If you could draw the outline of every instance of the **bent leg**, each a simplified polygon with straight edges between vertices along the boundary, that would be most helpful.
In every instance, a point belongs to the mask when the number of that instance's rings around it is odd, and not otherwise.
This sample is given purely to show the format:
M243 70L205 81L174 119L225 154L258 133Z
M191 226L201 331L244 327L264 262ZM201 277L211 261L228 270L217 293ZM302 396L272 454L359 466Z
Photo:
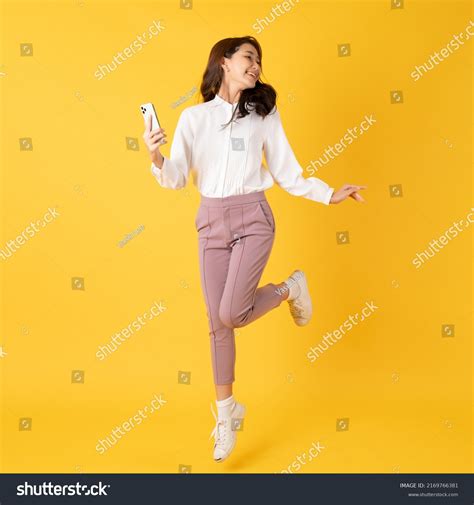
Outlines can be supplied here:
M230 261L227 279L222 297L219 314L221 321L226 325L232 328L240 327L250 323L281 304L283 297L278 291L278 286L272 283L257 288L271 252L274 240L274 232L268 227L259 227L257 233L251 232L241 237L239 241L234 244Z

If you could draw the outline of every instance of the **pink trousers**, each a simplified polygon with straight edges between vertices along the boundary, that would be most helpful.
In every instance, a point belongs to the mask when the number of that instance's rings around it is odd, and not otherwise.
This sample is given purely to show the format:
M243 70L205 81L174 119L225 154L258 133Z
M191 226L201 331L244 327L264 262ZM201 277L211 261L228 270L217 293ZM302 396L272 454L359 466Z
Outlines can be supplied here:
M216 198L202 196L195 220L195 226L198 233L198 242L201 285L207 309L214 383L220 385L233 383L235 379L235 365L236 355L234 329L248 324L282 303L282 295L276 291L276 285L271 283L261 287L257 287L270 255L275 235L275 219L263 190L253 193Z

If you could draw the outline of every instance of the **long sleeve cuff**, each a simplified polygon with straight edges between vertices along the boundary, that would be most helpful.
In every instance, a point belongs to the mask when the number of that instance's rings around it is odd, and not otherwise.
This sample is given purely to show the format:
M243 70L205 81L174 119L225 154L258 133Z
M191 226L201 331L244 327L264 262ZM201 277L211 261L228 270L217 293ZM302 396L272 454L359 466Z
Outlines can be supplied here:
M151 168L151 172L162 187L173 189L180 189L185 187L187 182L191 167L191 151L193 139L193 135L188 116L189 109L184 109L180 115L174 134L169 157L163 156L164 160L161 169L152 163Z
M330 203L331 198L335 190L335 188L330 187L329 189L328 187L327 193L325 197L322 201L321 203L326 204L324 205L329 205Z
M161 169L152 162L151 167L151 171L154 176L160 185L165 188L175 189L179 189L185 186L186 181L184 176L167 157L164 157L163 164Z

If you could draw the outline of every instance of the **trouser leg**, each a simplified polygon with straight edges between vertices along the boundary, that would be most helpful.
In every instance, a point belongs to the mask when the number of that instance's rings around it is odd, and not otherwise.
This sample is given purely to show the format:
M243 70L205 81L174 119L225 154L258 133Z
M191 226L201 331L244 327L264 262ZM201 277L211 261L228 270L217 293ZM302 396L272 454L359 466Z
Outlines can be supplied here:
M275 235L272 223L272 216L268 214L270 220L268 223L260 207L261 201L240 207L241 213L235 215L233 227L238 229L242 237L233 245L226 282L222 296L219 314L222 322L227 326L234 328L245 326L281 304L283 296L277 291L277 287L273 282L257 288L273 247Z
M205 240L199 240L199 257L202 289L206 304L209 328L210 346L214 383L219 385L233 383L235 379L234 373L236 356L234 330L224 325L219 316L219 309L226 281L231 253L230 248L220 247L208 247Z

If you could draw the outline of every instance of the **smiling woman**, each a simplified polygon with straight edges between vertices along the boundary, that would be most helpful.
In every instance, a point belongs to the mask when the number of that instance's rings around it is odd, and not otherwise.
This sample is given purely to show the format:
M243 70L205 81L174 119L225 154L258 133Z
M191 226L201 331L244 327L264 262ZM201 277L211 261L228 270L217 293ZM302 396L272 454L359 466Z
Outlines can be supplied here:
M224 39L216 43L210 53L207 66L203 76L201 87L201 93L205 102L212 99L218 93L225 100L233 104L238 104L234 112L238 110L240 117L245 117L254 107L257 114L263 117L270 113L275 105L277 93L273 87L260 81L260 77L263 72L261 47L257 40L252 37L241 37ZM223 67L226 71L223 76ZM233 115L229 121L233 120Z
M297 326L309 324L312 314L312 304L305 273L296 269L283 283L258 285L271 253L276 231L275 218L265 193L275 182L290 194L325 204L338 203L350 196L362 202L357 192L363 186L345 185L338 191L316 177L305 178L286 136L276 104L276 90L260 80L263 73L261 46L254 37L245 37L221 39L212 47L200 88L204 103L188 107L181 112L174 135L169 158L161 155L158 147L166 142L164 130L160 128L151 131L151 115L143 136L152 160L151 171L161 187L176 189L184 188L191 174L202 197L195 221L199 245L198 249L202 291L207 308L211 356L216 391L218 414L214 431L214 461L223 461L231 454L236 442L236 434L245 414L245 407L233 399L232 386L235 379L235 328L247 325L287 301L290 314ZM261 163L264 152L267 168Z

